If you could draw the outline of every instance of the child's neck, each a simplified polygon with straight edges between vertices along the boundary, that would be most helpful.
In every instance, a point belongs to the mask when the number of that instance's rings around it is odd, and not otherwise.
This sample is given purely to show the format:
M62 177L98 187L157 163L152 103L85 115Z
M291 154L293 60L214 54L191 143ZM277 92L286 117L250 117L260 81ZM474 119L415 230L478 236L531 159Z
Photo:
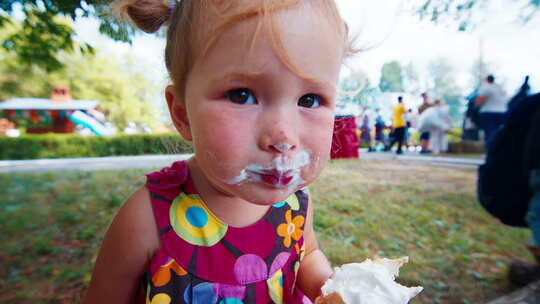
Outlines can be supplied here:
M194 157L188 160L189 173L194 186L199 195L206 205L212 212L216 216L223 222L234 227L243 227L251 225L261 219L267 212L271 206L256 205L240 198L223 192L208 181L199 167Z

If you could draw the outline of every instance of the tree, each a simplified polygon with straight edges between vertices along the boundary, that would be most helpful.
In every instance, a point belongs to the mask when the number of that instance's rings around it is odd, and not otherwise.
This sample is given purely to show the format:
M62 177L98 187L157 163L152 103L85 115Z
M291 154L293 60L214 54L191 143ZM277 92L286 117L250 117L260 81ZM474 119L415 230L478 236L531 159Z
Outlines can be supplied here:
M338 94L338 100L343 103L351 103L356 104L360 106L369 106L373 104L376 99L380 94L380 90L375 86L374 87L363 71L355 71L349 75L339 82L338 87L339 87Z
M404 92L403 78L403 74L401 66L398 61L392 61L384 64L381 71L381 76L379 84L379 87L382 92Z
M415 66L411 61L410 63L406 65L404 70L403 73L403 79L404 87L405 91L413 95L418 95L423 92L423 88L421 84L420 77L417 70Z
M428 19L435 23L452 21L451 22L457 23L459 30L464 31L474 25L473 17L482 13L480 12L493 0L442 0L438 1L428 0L423 0L418 3L417 1L413 1L413 11L422 19ZM526 3L517 17L517 18L526 23L536 16L536 15L540 9L540 0L524 0L520 2ZM516 3L516 1L506 0L507 3Z
M129 69L134 65L122 64L123 59L109 57L105 58L77 51L71 53L61 52L56 55L58 60L64 63L64 66L52 72L35 65L21 65L15 53L0 49L0 100L16 97L43 97L48 98L54 85L62 84L70 87L74 98L83 99L97 100L108 115L108 119L118 127L122 129L131 121L144 123L154 128L160 124L155 103L151 101L156 97L156 86L151 84L141 73ZM0 41L6 31L3 28L0 32Z
M97 17L100 21L100 32L118 41L130 42L135 30L127 24L116 21L109 12L108 4L112 0L1 0L0 5L0 29L17 23L14 17L15 13L21 13L23 18L16 31L6 37L0 46L7 51L14 52L21 64L38 66L48 71L54 71L60 69L63 64L57 57L63 52L71 52L76 50L84 52L93 52L93 48L88 44L76 45L74 38L74 32L70 24L69 20L75 21L79 18L90 17Z
M156 108L156 104L153 100L157 94L157 87L151 84L144 76L129 69L132 65L122 63L122 59L117 58L90 56L84 56L79 52L78 54L65 54L61 60L67 64L65 68L49 75L46 85L51 86L59 83L64 84L72 89L74 97L82 99L98 100L108 115L109 120L122 129L131 121L139 123L144 123L154 128L159 124L158 112Z
M454 122L458 122L462 120L463 112L463 89L456 85L455 75L455 71L451 64L444 58L440 58L430 62L428 65L428 71L431 79L431 87L428 91L436 98L438 98L445 102L449 107L449 114Z

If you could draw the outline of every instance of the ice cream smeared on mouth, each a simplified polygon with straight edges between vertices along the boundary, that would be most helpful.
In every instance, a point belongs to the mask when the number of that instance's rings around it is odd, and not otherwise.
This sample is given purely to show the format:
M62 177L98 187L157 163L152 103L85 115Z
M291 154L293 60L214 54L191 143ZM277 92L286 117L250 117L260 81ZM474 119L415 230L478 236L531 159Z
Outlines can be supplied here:
M399 268L408 261L408 257L404 257L397 259L378 259L374 260L368 259L361 263L355 263L347 264L336 268L332 277L326 281L322 288L323 296L317 299L316 304L370 304L374 303L381 304L405 304L424 289L421 287L406 287L394 281L399 272Z
M295 188L304 182L300 174L303 167L310 164L310 154L307 150L296 153L291 157L287 158L283 155L274 158L270 164L265 166L258 164L249 164L242 170L238 176L228 181L229 184L239 184L245 182L261 182L275 188L282 188L286 187Z
M275 149L282 153L289 151L292 147L292 145L288 143L279 143L273 146Z

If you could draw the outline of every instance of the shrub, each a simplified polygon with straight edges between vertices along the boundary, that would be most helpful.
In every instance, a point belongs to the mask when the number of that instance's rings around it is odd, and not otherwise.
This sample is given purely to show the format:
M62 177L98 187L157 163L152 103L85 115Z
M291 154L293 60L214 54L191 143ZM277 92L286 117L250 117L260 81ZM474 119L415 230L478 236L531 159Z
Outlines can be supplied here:
M0 159L8 160L51 158L92 157L126 155L161 154L192 153L192 149L191 144L183 140L176 134L171 133L169 134L152 134L120 135L109 137L90 136L86 137L73 134L24 135L16 138L0 137Z
M460 128L454 128L448 131L448 141L452 143L453 142L461 142L462 140L462 136L463 130Z

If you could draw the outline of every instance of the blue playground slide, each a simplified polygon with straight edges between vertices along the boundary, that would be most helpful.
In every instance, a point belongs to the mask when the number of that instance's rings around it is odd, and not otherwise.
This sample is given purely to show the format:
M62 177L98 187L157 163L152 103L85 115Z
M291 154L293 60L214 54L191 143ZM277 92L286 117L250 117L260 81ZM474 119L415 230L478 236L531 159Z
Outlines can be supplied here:
M102 136L109 136L114 134L113 130L105 126L101 123L91 116L81 111L77 110L70 115L69 119L75 123L83 126L91 130L95 135Z

